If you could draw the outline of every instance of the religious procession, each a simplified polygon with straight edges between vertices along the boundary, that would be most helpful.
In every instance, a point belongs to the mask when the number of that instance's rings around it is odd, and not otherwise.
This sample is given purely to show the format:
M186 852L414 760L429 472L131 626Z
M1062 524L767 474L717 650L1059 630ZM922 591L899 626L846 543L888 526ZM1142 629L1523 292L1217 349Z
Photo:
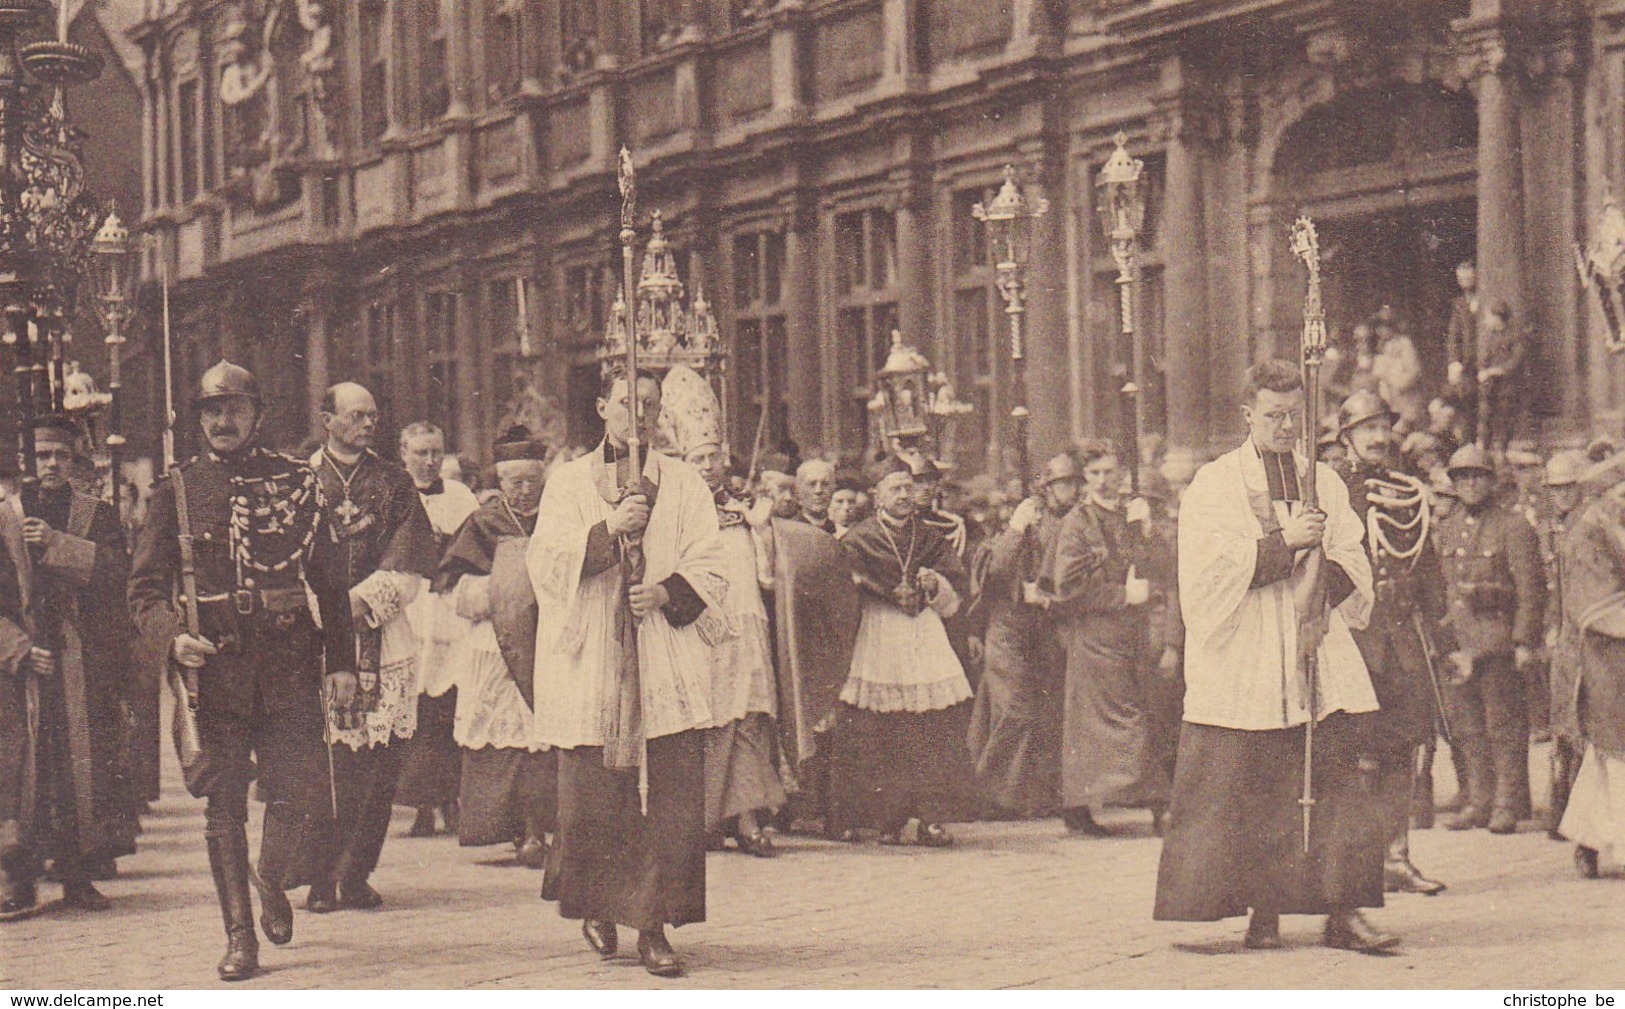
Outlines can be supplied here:
M704 987L1418 987L1389 963L1443 964L1446 987L1505 986L1544 966L1556 987L1617 986L1606 931L1563 947L1535 925L1499 946L1461 930L1501 907L1610 908L1625 865L1625 444L1618 398L1625 337L1625 213L1607 191L1567 193L1573 243L1542 217L1533 146L1549 125L1527 79L1411 80L1393 67L1405 25L1436 32L1426 67L1492 36L1531 68L1539 31L1492 0L1338 15L1310 30L1286 0L1235 27L1305 60L1268 194L1232 207L1226 168L1264 142L1194 96L1230 79L1201 54L1226 48L1177 0L1125 4L717 3L430 3L401 28L393 4L38 2L0 11L1 133L0 244L4 426L16 436L0 467L0 943L0 979L21 987L565 987L693 981ZM936 99L940 73L1147 55L1165 41L1184 125L1112 122L1073 167L998 124L972 142L948 107L919 112L928 165L886 189L858 147L786 156L807 177L786 191L734 149L812 126L830 83ZM123 146L80 133L67 113L101 73L141 82ZM1086 904L1096 925L1037 956L1062 972L1029 974L1026 940L973 959L981 941ZM116 203L93 185L123 151L136 193ZM635 54L676 90L641 106ZM1348 155L1353 122L1393 150Z

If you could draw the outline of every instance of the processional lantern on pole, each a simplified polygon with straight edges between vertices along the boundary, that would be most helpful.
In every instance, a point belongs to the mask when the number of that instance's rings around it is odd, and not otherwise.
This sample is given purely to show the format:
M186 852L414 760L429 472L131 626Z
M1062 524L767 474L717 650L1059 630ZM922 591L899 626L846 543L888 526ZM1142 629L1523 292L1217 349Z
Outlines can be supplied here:
M1030 201L1022 194L1013 166L1005 165L1002 186L988 204L978 202L970 209L974 218L986 225L994 263L996 284L1004 303L1009 326L1011 370L1010 409L1022 498L1026 498L1031 474L1028 433L1029 417L1025 379L1026 338L1024 320L1026 311L1025 270L1030 259L1033 240L1034 221L1048 212L1048 200L1039 194Z
M25 489L35 481L33 422L40 412L63 410L67 393L67 326L101 210L86 189L79 131L68 121L64 89L97 78L101 71L101 58L68 40L70 13L66 0L57 5L57 38L17 47L17 39L53 11L49 0L3 0L0 4L0 136L7 140L0 148L0 298L8 321L2 341L10 353L18 400L18 448Z
M1316 227L1307 216L1300 216L1293 225L1290 237L1291 252L1305 264L1308 276L1303 313L1301 352L1305 394L1304 448L1308 460L1307 476L1303 483L1303 509L1318 509L1318 422L1321 396L1320 375L1327 347L1327 332L1321 296L1321 268ZM1302 813L1302 850L1309 853L1312 810L1316 802L1313 789L1313 751L1319 707L1318 651L1306 648L1301 654L1305 707L1307 712L1300 805ZM1299 614L1299 636L1324 619L1326 601L1321 549L1314 547L1301 574L1310 581L1307 611Z
M1605 193L1601 216L1595 231L1595 239L1588 250L1575 245L1576 266L1582 287L1594 293L1605 323L1605 345L1610 352L1618 354L1625 350L1625 217L1610 187Z
M1108 238L1112 257L1118 269L1120 331L1122 338L1121 359L1118 370L1123 382L1121 387L1123 426L1133 491L1138 495L1140 462L1138 400L1140 390L1135 342L1134 294L1137 242L1144 225L1148 200L1147 185L1142 180L1144 161L1129 156L1126 134L1119 132L1114 137L1115 148L1096 179L1097 208L1103 231Z
M125 443L122 410L122 350L126 342L125 325L133 314L130 295L134 269L128 231L123 225L115 209L109 213L92 242L92 249L98 269L100 296L100 312L106 331L104 342L108 350L108 388L104 402L108 419L105 440L111 474L111 501L116 512L120 503L123 449Z
M955 452L955 428L958 418L971 412L975 407L958 399L945 373L932 370L931 361L894 329L887 359L874 378L874 394L868 404L873 430L878 433L882 448L910 462L929 457L952 466Z

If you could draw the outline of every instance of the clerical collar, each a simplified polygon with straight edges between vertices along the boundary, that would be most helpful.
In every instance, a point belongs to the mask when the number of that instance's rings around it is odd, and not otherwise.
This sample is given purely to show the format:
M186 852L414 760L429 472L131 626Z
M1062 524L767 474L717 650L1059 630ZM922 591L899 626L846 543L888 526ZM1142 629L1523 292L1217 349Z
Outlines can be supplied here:
M437 496L445 493L445 487L444 480L438 478L426 486L418 487L418 493L423 496Z
M1090 496L1090 502L1100 509L1110 512L1117 512L1120 507L1120 503L1115 501L1108 502L1100 497L1091 491Z
M367 454L366 448L351 456L336 449L330 444L323 447L323 455L329 459L335 468L353 469L358 466Z
M895 529L901 529L907 526L911 518L899 519L895 518L888 512L881 510L876 513L881 523Z
M1303 501L1297 470L1296 458L1291 451L1280 453L1259 448L1255 443L1251 443L1259 456L1264 468L1269 490L1270 500L1275 501Z

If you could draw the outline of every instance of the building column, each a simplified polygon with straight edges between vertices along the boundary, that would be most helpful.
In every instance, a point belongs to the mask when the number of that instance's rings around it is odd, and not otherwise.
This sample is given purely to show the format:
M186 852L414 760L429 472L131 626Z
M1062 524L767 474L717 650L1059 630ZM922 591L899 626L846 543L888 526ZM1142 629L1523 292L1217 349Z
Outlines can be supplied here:
M932 237L929 199L911 171L899 182L892 208L895 213L897 272L896 283L899 328L907 339L926 351L934 366L941 367L945 360L944 338L939 338L933 328L933 298L937 280L930 270L934 259L929 253Z
M798 41L801 5L798 0L793 3L782 3L773 11L773 29L769 39L769 52L771 75L772 110L776 117L793 117L801 114L805 105L798 54Z
M1487 306L1504 299L1513 309L1515 321L1523 318L1522 282L1524 267L1522 234L1523 210L1522 149L1518 104L1503 36L1491 30L1476 40L1474 91L1478 105L1477 194L1477 261L1479 288Z
M326 390L332 384L329 349L332 336L334 291L331 278L315 274L306 277L302 309L307 321L304 354L306 365L306 409L310 433L321 430L320 405Z
M786 388L784 398L790 437L801 446L821 445L835 447L825 437L822 403L823 377L821 362L821 343L818 339L816 275L816 233L813 215L796 208L785 215L785 262L783 279L786 314ZM745 438L750 438L754 432L744 432Z
M1166 424L1169 460L1174 469L1191 472L1208 447L1211 343L1208 317L1207 252L1204 219L1204 182L1202 140L1209 125L1189 103L1194 100L1182 91L1163 99L1163 126L1167 134L1159 245L1166 251L1163 277L1164 317L1163 348L1166 383Z
M465 118L473 112L474 104L471 98L472 78L470 5L462 3L451 3L450 8L450 20L446 27L448 39L449 59L448 69L450 98L446 119Z

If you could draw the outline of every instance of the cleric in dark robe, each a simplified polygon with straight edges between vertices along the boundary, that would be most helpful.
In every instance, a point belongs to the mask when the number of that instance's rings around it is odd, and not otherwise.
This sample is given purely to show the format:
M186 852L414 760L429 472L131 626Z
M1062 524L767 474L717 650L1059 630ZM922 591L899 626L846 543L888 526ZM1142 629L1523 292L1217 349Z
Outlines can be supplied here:
M330 510L330 523L316 543L317 569L344 584L331 587L347 591L355 627L358 686L365 710L356 718L330 713L330 735L337 800L337 818L312 855L315 877L305 906L321 914L341 908L373 908L383 899L368 883L384 844L400 770L402 748L396 744L416 733L418 642L405 612L437 562L432 528L413 481L403 468L380 459L370 448L378 422L377 404L365 387L343 382L327 390L322 412L329 437L311 460Z
M544 484L546 448L521 426L506 432L494 447L494 466L501 492L469 517L454 536L433 579L433 589L468 627L468 633L449 647L445 658L457 682L454 736L462 751L459 844L468 847L516 842L517 862L530 869L545 866L547 834L556 829L557 753L534 741L533 694L534 652L537 607L525 563L525 547L535 529L538 505Z
M1053 581L1046 586L1038 580L1043 559L1052 552L1062 520L1078 499L1081 483L1079 468L1071 455L1061 454L1047 462L1037 492L1017 507L1007 527L982 545L977 554L981 601L987 616L983 675L977 687L968 740L978 781L984 795L1002 810L1028 815L1045 815L1059 807L1060 723L1065 655L1054 627L1043 608L1039 591L1053 592Z
M6 672L0 686L0 914L26 912L35 904L35 881L49 858L70 907L103 910L108 902L90 883L89 864L133 852L133 831L120 773L121 695L129 672L133 628L122 593L129 570L122 529L110 505L74 491L68 480L79 439L77 426L65 416L47 416L34 423L38 485L0 504L0 537L10 558L0 558L0 664ZM36 745L30 746L29 707L37 711Z
M857 826L878 828L882 844L898 844L908 820L918 818L916 843L930 847L946 847L954 842L942 823L953 799L951 773L965 762L964 705L973 696L963 670L943 623L958 610L965 574L950 539L918 515L909 463L893 457L878 467L873 477L877 514L858 523L840 541L864 600L849 676L839 695L842 703L831 769L831 816L848 840Z
M1321 510L1305 508L1302 490L1306 465L1294 452L1305 422L1301 370L1292 362L1266 361L1250 369L1242 410L1251 435L1243 445L1201 468L1183 497L1178 533L1179 581L1186 632L1185 671L1187 690L1166 842L1161 855L1154 916L1159 920L1210 921L1253 913L1245 942L1249 948L1280 949L1279 916L1284 913L1327 913L1325 944L1368 952L1398 941L1373 929L1357 909L1382 906L1386 829L1368 793L1375 764L1363 767L1360 714L1378 709L1369 673L1349 629L1366 626L1375 597L1361 526L1343 481L1323 463L1313 472ZM1313 800L1308 856L1303 851L1301 806L1306 723L1314 719ZM1325 575L1325 610L1300 624L1310 578L1299 576L1298 561ZM1300 650L1313 647L1318 658L1318 691L1311 711Z
M539 612L535 674L536 740L559 749L559 828L544 880L543 897L559 901L561 916L581 919L587 943L607 957L618 949L617 923L637 929L640 959L652 975L673 976L683 969L663 929L705 920L704 728L714 723L710 704L712 647L727 631L718 612L725 586L715 500L698 470L686 463L649 451L638 474L630 472L627 439L632 430L628 385L635 385L641 444L650 445L661 409L659 380L646 374L634 381L607 379L597 405L605 424L605 441L588 454L562 465L548 478L527 559ZM638 557L631 546L641 548L642 578L626 577Z

